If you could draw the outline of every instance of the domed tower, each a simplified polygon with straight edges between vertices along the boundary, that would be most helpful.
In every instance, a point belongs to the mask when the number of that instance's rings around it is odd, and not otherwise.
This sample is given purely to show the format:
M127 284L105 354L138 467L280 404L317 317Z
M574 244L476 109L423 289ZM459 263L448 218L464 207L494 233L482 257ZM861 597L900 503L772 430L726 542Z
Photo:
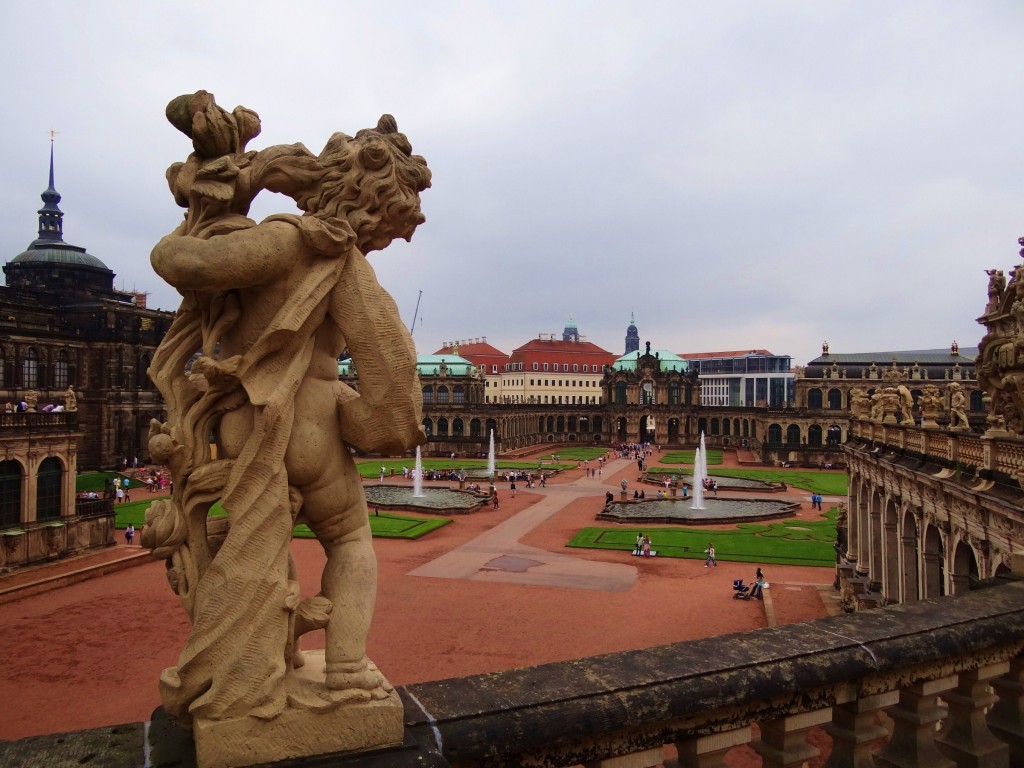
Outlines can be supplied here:
M96 292L108 294L113 293L114 273L99 259L87 253L85 248L63 242L63 214L58 205L62 198L54 187L54 167L53 146L51 142L48 188L41 195L44 205L38 212L38 235L25 251L14 257L3 267L8 287L59 292L64 295Z
M580 338L578 330L571 315L563 331L562 341L580 342Z
M630 324L627 328L625 340L625 349L624 354L628 355L629 353L639 351L640 343L639 334L632 312L631 317Z

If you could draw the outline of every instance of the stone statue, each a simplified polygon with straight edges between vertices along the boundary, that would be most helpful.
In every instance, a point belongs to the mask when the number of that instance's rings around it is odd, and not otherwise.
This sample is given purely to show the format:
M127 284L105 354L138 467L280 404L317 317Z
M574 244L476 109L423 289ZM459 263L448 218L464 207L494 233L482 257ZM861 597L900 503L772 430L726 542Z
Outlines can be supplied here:
M988 303L986 307L986 312L991 312L995 311L999 308L1002 297L1006 287L1006 279L1002 270L994 269L984 270L989 277L988 290Z
M318 156L297 144L246 152L245 144L261 130L257 114L241 106L228 114L205 90L170 102L167 118L193 141L194 152L166 172L173 197L186 211L184 222L155 246L151 258L155 271L183 294L182 304L149 370L167 403L168 423L153 422L149 447L154 460L168 464L175 479L171 501L157 501L149 508L142 542L168 561L168 578L192 619L192 631L175 667L164 671L159 684L165 709L194 731L199 763L230 764L238 751L251 763L401 742L403 710L395 692L366 656L365 645L375 600L376 568L364 492L346 443L365 451L397 454L425 441L414 347L391 296L378 284L365 255L411 235L423 220L418 194L430 186L431 173L389 116L353 137L336 132ZM308 523L328 555L319 595L301 601L288 547L296 521ZM246 217L252 199L263 189L291 196L303 214L272 215L259 224ZM297 649L297 635L315 629L326 631L324 659L316 669ZM359 392L338 381L336 359L346 346L359 367ZM218 499L227 514L227 528L214 536L207 512ZM184 368L197 349L201 352L187 378ZM216 440L217 459L211 457L209 435Z
M72 386L69 386L65 393L65 411L70 412L75 412L78 410L77 405L77 398Z
M26 411L31 412L36 412L39 396L39 391L32 389L25 392L24 399L26 406Z
M864 419L869 417L871 412L871 400L864 389L860 387L853 387L850 391L850 403L851 417L858 419Z
M898 395L898 405L897 410L899 417L900 423L911 426L914 422L912 411L914 404L913 396L910 390L906 386L901 384L896 387L896 391Z
M969 429L969 424L966 412L966 398L960 383L954 382L949 385L950 399L950 418L949 429L956 431L965 431Z

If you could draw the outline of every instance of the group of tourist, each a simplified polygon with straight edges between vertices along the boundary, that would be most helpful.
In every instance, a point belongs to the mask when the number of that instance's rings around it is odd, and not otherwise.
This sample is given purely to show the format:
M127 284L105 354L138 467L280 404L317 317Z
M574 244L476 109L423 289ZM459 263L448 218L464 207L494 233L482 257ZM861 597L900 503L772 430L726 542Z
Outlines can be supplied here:
M822 503L823 499L822 495L816 493L812 493L811 500L812 508L817 510L822 511Z
M647 557L653 556L651 550L651 537L641 532L637 535L636 544L633 554L638 556Z

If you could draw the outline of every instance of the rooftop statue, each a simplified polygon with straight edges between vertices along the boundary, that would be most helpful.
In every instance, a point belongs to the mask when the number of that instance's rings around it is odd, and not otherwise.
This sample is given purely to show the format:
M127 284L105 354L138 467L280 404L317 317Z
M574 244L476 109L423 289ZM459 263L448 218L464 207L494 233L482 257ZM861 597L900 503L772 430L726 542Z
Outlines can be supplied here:
M975 367L979 387L983 390L990 434L1024 435L1024 264L1019 264L1010 273L1009 283L1005 285L1005 278L1000 270L985 270L989 274L988 303L979 322L986 326L986 333L979 344L979 353ZM1024 247L1024 237L1017 242Z
M389 115L353 137L336 132L317 156L298 143L246 152L246 143L260 132L259 116L242 106L228 113L205 90L170 101L168 120L192 140L194 152L166 172L174 200L187 210L183 222L155 246L151 258L155 270L184 296L176 318L154 357L150 374L167 402L168 421L151 425L150 451L155 460L168 464L175 479L172 500L153 502L142 541L168 562L168 578L192 619L191 634L176 666L164 671L159 685L165 709L194 731L200 765L240 765L324 752L384 745L402 740L402 711L396 693L366 656L365 645L375 601L376 566L361 481L345 443L365 451L398 453L425 441L414 345L391 297L378 283L365 255L411 235L423 221L418 194L430 186L431 173ZM328 554L319 595L302 600L288 547L295 522L307 522ZM264 189L290 196L303 214L272 215L258 224L246 215L253 198ZM296 635L321 627L327 634L323 661L299 653ZM338 380L336 359L346 346L359 367L359 393ZM219 500L227 516L227 526L207 520L210 509ZM186 377L186 363L198 349L201 354Z

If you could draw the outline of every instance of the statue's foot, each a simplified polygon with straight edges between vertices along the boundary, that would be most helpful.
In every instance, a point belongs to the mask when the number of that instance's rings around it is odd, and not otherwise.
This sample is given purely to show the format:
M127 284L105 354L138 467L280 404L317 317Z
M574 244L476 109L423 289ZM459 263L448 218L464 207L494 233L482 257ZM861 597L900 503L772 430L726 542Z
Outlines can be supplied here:
M365 691L371 699L381 699L386 697L393 689L377 668L365 655L359 662L338 662L328 663L326 669L326 688L335 691Z

